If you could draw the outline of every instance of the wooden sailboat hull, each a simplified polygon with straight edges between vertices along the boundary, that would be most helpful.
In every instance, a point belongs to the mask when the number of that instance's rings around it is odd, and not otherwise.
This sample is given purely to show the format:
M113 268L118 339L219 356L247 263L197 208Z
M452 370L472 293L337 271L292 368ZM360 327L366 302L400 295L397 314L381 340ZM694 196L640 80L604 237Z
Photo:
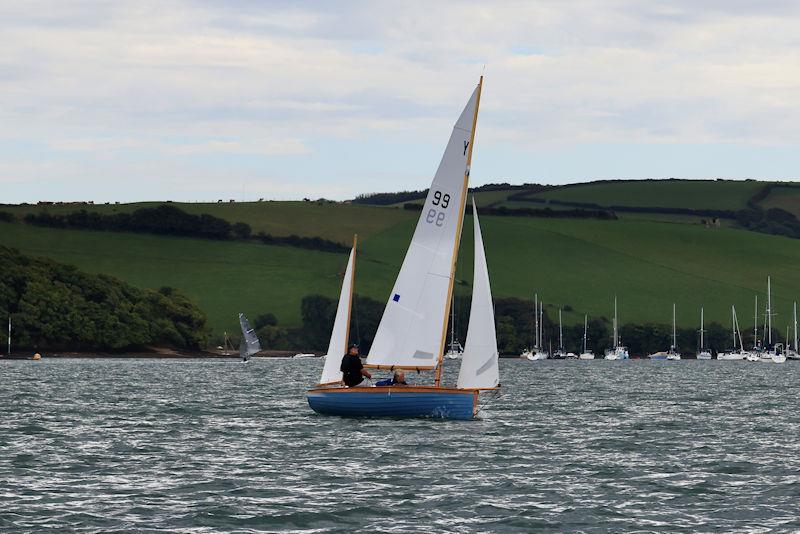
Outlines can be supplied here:
M307 399L310 407L319 414L353 417L378 417L417 418L424 417L463 420L474 419L477 409L478 389L437 388L424 386L389 387L320 388L311 389L307 393Z

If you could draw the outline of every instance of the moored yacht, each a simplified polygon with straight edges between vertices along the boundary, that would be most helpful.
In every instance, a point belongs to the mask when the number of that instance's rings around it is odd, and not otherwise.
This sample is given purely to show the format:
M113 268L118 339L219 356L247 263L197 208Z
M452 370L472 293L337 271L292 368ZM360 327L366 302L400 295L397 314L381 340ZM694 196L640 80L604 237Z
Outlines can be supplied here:
M627 348L621 344L619 336L618 327L617 298L615 294L614 303L613 334L613 346L605 351L604 359L609 360L625 360L629 359L629 354Z
M592 350L588 348L587 344L588 324L588 315L585 315L584 327L583 346L583 351L579 354L579 359L584 360L592 360L596 358Z
M704 341L704 309L705 308L701 307L700 330L699 329L700 336L700 341L696 358L699 360L712 360L712 355L711 351L704 347Z

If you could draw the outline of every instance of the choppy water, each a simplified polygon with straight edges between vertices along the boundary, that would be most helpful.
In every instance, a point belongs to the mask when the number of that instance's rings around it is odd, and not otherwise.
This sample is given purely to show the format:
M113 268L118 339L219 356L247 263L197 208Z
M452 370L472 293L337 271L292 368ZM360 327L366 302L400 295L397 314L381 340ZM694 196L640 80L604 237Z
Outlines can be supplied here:
M310 411L302 393L317 377L322 361L254 360L246 366L232 360L48 360L0 362L0 531L82 530L91 531L295 531L299 532L450 531L698 531L721 530L780 531L800 528L800 458L798 454L798 365L749 364L745 362L658 362L500 361L504 394L484 409L480 420L469 422L430 420L359 420L320 416Z

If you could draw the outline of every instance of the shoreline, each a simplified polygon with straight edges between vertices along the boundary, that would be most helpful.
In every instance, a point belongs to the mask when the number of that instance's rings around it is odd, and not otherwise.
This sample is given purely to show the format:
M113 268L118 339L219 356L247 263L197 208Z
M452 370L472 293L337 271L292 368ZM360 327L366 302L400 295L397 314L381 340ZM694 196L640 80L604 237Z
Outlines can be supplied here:
M39 352L42 359L90 358L95 359L133 358L140 359L240 359L238 352L225 353L218 350L208 350L190 351L162 348L155 348L151 350L114 353L97 351L65 351ZM251 358L290 358L299 352L293 351L262 351ZM0 355L0 361L27 360L32 360L33 355L37 351L18 351L9 358L4 355ZM317 353L317 357L322 356Z

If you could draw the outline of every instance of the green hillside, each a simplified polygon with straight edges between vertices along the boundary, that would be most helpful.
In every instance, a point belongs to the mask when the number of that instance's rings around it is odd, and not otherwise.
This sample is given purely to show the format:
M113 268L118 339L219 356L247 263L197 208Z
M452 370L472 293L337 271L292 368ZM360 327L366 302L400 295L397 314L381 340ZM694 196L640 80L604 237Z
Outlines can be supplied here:
M321 237L350 245L355 233L366 237L401 222L414 219L418 215L401 209L388 210L382 207L325 202L264 201L260 202L212 203L171 203L175 207L192 214L206 213L232 222L244 222L251 226L253 233L263 232L277 236L295 235ZM52 214L66 214L82 209L107 214L130 212L142 207L153 207L163 203L160 202L125 204L60 204L43 206L37 205L5 206L0 209L21 216L30 213L48 212Z
M530 197L563 201L594 203L603 206L669 207L696 209L736 210L747 208L747 200L767 184L755 181L707 180L644 180L642 181L618 181L568 185L535 194Z
M728 228L707 228L701 225L627 219L613 221L504 217L482 217L494 295L530 298L535 290L552 306L570 306L574 311L564 317L569 323L580 322L584 312L594 316L610 316L613 293L619 294L621 322L669 322L671 301L677 301L679 324L690 328L696 323L701 305L705 305L707 321L728 322L730 304L736 304L742 318L751 316L753 293L764 292L767 273L772 275L778 328L787 319L791 300L800 296L800 279L795 272L800 259L800 241ZM131 234L49 229L19 224L0 224L0 244L16 247L26 254L45 256L76 265L90 272L107 272L140 287L175 286L196 300L206 312L215 331L236 329L236 312L275 313L283 325L299 324L299 302L304 295L316 293L336 297L346 255L259 244ZM282 227L286 233L325 236L347 242L352 231L363 235L356 291L383 302L387 297L411 235L418 214L404 210L340 204L266 203L178 205L183 208L207 212L272 229ZM469 216L466 224L458 278L471 279L472 236ZM97 210L133 209L129 206L94 206ZM76 207L54 206L47 209L71 211ZM469 294L469 285L459 286L457 291Z
M780 208L800 217L800 187L774 186L771 190L768 195L759 205L763 208Z

